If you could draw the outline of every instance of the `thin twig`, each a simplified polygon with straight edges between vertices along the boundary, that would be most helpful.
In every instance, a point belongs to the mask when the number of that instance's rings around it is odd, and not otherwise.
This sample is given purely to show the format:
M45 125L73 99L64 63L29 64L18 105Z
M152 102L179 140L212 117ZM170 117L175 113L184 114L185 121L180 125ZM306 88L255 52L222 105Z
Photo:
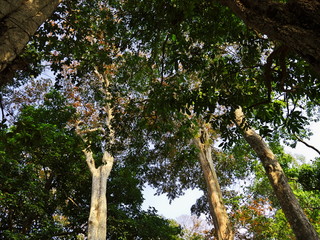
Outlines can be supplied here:
M308 147L314 150L320 155L320 151L318 149L311 145L307 143L302 139L295 134L296 139L300 142L307 146Z
M79 205L70 197L67 198L76 206L79 207Z

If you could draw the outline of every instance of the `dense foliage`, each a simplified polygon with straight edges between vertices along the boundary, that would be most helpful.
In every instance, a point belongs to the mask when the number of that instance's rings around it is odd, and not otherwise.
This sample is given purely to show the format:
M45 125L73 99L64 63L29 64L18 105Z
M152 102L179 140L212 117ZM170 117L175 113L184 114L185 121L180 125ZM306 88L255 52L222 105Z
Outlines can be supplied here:
M6 238L47 239L52 236L61 239L71 239L85 233L90 197L90 177L81 151L88 146L75 132L75 121L81 119L88 127L103 119L102 104L109 102L113 107L115 140L113 144L98 131L90 135L91 146L96 156L100 156L103 146L115 156L116 162L108 183L108 239L176 239L181 229L157 215L154 210L141 211L143 184L148 183L157 189L157 194L166 193L170 200L182 195L186 188L201 188L206 194L206 188L197 158L197 150L190 140L196 136L202 122L210 124L215 167L238 238L247 237L254 239L290 239L294 234L290 231L280 231L289 227L255 154L243 140L239 130L234 123L234 111L239 105L243 108L248 121L269 143L289 178L291 186L308 216L319 232L319 161L299 166L292 157L284 154L281 143L293 146L300 140L309 137L311 132L307 127L311 122L319 120L319 80L312 68L291 48L282 42L274 41L248 27L228 8L216 1L157 0L147 1L81 1L71 0L62 2L52 16L39 29L29 43L22 57L28 61L29 68L16 74L15 84L11 88L23 92L21 87L31 86L27 81L42 73L46 66L55 74L51 76L56 90L37 101L30 100L33 91L42 96L48 89L34 85L27 98L15 99L8 89L2 88L3 97L0 151L1 181L0 197L1 217L0 233ZM95 80L94 71L104 73L110 80L110 98L106 99ZM208 215L209 207L205 195L192 207L195 213ZM242 181L249 181L248 188L238 190ZM21 106L20 101L26 101L26 106ZM11 118L8 113L19 116ZM12 110L9 106L19 106Z
M1 196L0 200L1 212L1 239L46 239L50 238L69 239L75 239L86 232L90 195L90 175L83 157L82 149L84 144L72 128L68 127L68 122L74 118L75 108L66 105L65 99L56 90L45 95L44 104L39 106L25 106L19 115L16 123L12 126L1 130L1 186L0 190ZM109 216L108 221L111 226L109 232L109 239L130 239L134 238L147 239L175 239L181 229L157 215L155 210L141 211L141 205L143 201L141 182L134 173L137 166L120 164L114 169L109 185Z

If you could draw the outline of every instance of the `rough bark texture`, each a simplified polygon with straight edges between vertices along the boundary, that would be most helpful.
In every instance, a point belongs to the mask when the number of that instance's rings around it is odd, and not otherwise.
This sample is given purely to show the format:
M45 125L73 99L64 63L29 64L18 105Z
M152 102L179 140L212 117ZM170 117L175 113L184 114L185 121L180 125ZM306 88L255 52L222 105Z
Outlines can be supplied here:
M11 71L7 68L22 51L31 37L45 20L49 18L58 5L63 0L0 0L0 71L0 75L6 75L14 71L17 66L12 67ZM2 81L0 85L3 85Z
M92 183L91 202L89 218L88 225L88 240L105 240L107 232L107 199L106 195L107 189L107 180L109 176L113 166L114 158L106 151L103 156L102 160L103 164L97 168L95 166L95 162L92 155L92 152L85 150L86 160L89 168L92 175Z
M210 212L213 219L214 225L216 232L216 238L219 240L234 240L234 234L232 226L229 220L225 206L223 202L222 195L220 187L216 173L213 165L212 154L211 150L210 141L207 129L203 128L202 131L201 137L194 138L194 144L198 147L199 151L199 160L202 167L207 187L209 206L210 204Z
M244 138L250 145L254 150L260 159L279 202L284 213L290 225L293 230L297 240L319 240L319 237L316 232L313 226L308 219L305 214L293 192L284 173L282 168L270 148L256 132L248 126L244 118L244 115L241 108L238 108L235 112L235 121L237 125L243 132Z
M281 3L271 0L218 0L223 4L227 6L240 18L249 26L266 35L270 38L281 42L291 49L295 51L313 66L316 71L320 74L320 4L319 0L292 0L287 3Z

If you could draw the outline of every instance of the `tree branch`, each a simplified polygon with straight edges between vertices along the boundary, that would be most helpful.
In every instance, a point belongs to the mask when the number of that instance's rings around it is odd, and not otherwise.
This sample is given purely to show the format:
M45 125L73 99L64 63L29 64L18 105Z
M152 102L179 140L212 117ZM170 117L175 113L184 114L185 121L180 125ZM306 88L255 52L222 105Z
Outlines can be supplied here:
M320 18L318 13L320 10L320 3L316 0L299 0L289 1L286 3L270 0L219 0L219 2L228 7L241 19L246 23L246 25L266 35L271 39L281 42L297 53L312 65L319 75L320 72L320 32L319 34Z
M93 156L93 154L91 150L84 149L83 151L86 157L86 161L90 171L92 175L95 174L96 170L97 170L95 166L95 162Z
M312 149L318 153L320 156L320 151L315 147L309 144L302 139L298 136L296 134L294 135L298 141L302 143L306 146Z

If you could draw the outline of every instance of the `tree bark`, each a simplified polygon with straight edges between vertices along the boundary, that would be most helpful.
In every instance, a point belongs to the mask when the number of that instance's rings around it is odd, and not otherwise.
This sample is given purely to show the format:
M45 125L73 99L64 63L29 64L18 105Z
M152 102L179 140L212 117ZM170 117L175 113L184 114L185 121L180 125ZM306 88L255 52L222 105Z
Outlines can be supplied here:
M114 158L105 150L102 160L103 164L97 168L95 166L95 162L91 151L85 150L86 160L89 168L92 175L92 183L91 202L89 218L88 225L88 240L105 240L107 233L107 199L106 195L107 189L107 180L109 176L112 169Z
M281 3L277 1L269 0L218 0L223 4L227 6L241 19L249 26L263 34L265 34L271 39L279 41L296 52L312 65L319 75L320 73L320 2L317 0L293 0L286 3Z
M22 51L28 42L30 38L44 21L49 18L62 0L13 0L15 1L7 0L0 0L1 9L0 10L0 73L4 71ZM4 83L0 82L0 86Z
M88 240L106 240L107 234L107 199L106 195L107 191L107 181L113 166L114 161L114 157L106 150L104 151L102 160L102 164L96 169L95 162L92 151L88 148L83 151L86 157L86 161L92 176L92 186L91 199L90 212L88 222ZM99 109L106 114L105 118L105 122L106 126L102 127L87 129L81 131L77 123L76 130L78 135L86 142L84 135L86 133L93 132L99 130L105 133L108 128L108 136L109 140L108 142L111 146L114 142L114 132L112 128L111 122L113 118L113 110L110 103L107 103ZM106 100L110 100L112 97L111 93L108 90L110 83L106 74L101 74L96 67L94 73L99 81L98 83L94 83L96 87L100 85L99 90L104 96Z
M214 226L216 231L216 236L218 240L234 240L234 234L232 226L229 220L225 206L223 202L222 195L220 187L216 173L213 164L212 155L210 143L210 139L208 131L204 126L202 129L201 137L195 137L193 140L195 144L199 150L198 154L200 163L203 171L207 187L208 198L210 209L210 213L213 219Z
M298 240L319 240L319 237L313 226L308 219L305 214L293 192L283 171L283 170L275 156L269 147L257 133L247 125L244 115L240 106L235 112L235 122L242 131L245 139L250 145L254 150L260 159L279 202L284 213L297 239Z

